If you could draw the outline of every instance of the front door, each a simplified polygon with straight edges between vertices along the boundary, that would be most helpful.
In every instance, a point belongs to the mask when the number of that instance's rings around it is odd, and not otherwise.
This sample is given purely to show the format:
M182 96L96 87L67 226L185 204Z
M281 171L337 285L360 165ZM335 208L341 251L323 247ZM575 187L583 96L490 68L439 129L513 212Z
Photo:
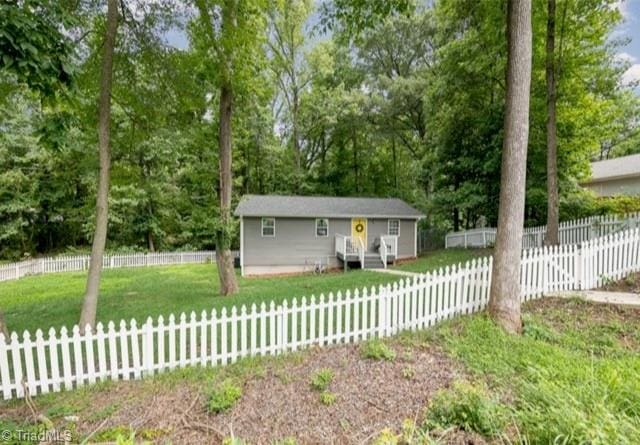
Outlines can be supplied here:
M352 236L354 240L354 244L357 243L356 246L360 245L356 240L356 238L361 238L366 251L367 243L367 218L352 218L352 232L351 236Z

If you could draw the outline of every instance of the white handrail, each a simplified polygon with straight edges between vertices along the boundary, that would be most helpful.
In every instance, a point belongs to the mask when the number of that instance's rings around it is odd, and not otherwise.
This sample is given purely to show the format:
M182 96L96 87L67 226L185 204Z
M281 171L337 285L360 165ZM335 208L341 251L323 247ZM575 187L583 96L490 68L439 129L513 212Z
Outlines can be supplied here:
M395 258L397 258L397 256L398 236L394 235L385 235L381 236L381 241L384 240L386 245L387 245L387 255L391 255Z
M387 268L387 246L384 240L384 237L381 237L379 251L382 262L385 269Z
M358 251L360 263L361 263L361 268L364 269L365 267L365 247L362 238L358 237L359 247Z

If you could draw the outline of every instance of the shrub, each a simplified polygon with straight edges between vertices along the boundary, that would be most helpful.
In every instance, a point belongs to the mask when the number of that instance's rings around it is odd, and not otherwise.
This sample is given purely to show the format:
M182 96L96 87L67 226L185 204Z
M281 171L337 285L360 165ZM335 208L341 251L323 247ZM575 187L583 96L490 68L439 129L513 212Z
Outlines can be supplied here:
M328 391L325 391L320 394L320 401L323 405L330 406L334 404L337 398L335 394Z
M324 368L315 373L310 382L311 386L314 390L321 391L325 391L329 386L333 380L334 376L333 371L328 368Z
M210 412L219 413L227 410L235 405L242 395L242 391L241 388L234 384L231 380L227 379L210 393L207 406Z
M426 429L456 427L468 431L472 431L487 436L496 436L500 434L506 424L506 408L489 397L485 388L481 386L471 384L467 382L456 382L451 389L439 391L429 404L425 424Z
M395 351L388 346L379 339L375 339L367 342L362 345L361 350L361 354L363 358L371 359L376 360L386 360L391 361L395 359L396 355Z

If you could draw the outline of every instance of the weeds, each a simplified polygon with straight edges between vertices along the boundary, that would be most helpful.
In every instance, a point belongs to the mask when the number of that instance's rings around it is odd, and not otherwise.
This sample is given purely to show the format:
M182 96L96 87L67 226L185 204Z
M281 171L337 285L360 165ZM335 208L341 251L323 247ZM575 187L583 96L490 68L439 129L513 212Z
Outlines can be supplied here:
M337 398L335 394L328 391L325 391L320 394L320 401L323 405L330 406L334 404Z
M321 392L326 390L332 382L334 378L333 370L329 368L324 368L315 373L310 382L311 387L315 390Z
M378 339L374 339L364 343L361 347L360 351L363 358L377 360L384 360L391 361L395 359L396 355L395 351L385 344L385 343Z
M480 385L462 381L454 383L451 389L440 391L431 401L428 408L424 427L428 430L436 428L445 429L449 427L455 427L463 430L476 432L486 436L499 436L506 424L506 408L490 397L486 389Z
M210 393L207 405L208 410L215 413L219 413L227 410L234 406L237 401L242 397L242 389L238 386L234 384L232 380L226 379Z

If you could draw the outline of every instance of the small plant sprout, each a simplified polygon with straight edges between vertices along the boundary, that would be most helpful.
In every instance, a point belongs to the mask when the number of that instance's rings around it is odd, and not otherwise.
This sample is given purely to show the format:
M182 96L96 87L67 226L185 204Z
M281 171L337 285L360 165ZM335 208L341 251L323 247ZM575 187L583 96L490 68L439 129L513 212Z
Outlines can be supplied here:
M311 387L315 390L321 392L326 391L333 380L334 376L333 370L329 368L323 368L314 374L310 382Z
M323 405L330 406L334 404L336 400L337 396L335 394L328 391L323 391L320 395L320 401Z
M209 396L207 407L211 412L218 413L225 411L234 406L237 401L242 397L242 389L236 385L231 380L227 379L214 389Z
M361 354L363 358L377 360L384 360L391 361L395 359L396 355L395 351L388 346L379 339L375 339L367 342L362 345L361 350Z
M409 366L402 369L402 374L405 379L409 380L413 380L415 376L415 368L411 367L413 366Z

